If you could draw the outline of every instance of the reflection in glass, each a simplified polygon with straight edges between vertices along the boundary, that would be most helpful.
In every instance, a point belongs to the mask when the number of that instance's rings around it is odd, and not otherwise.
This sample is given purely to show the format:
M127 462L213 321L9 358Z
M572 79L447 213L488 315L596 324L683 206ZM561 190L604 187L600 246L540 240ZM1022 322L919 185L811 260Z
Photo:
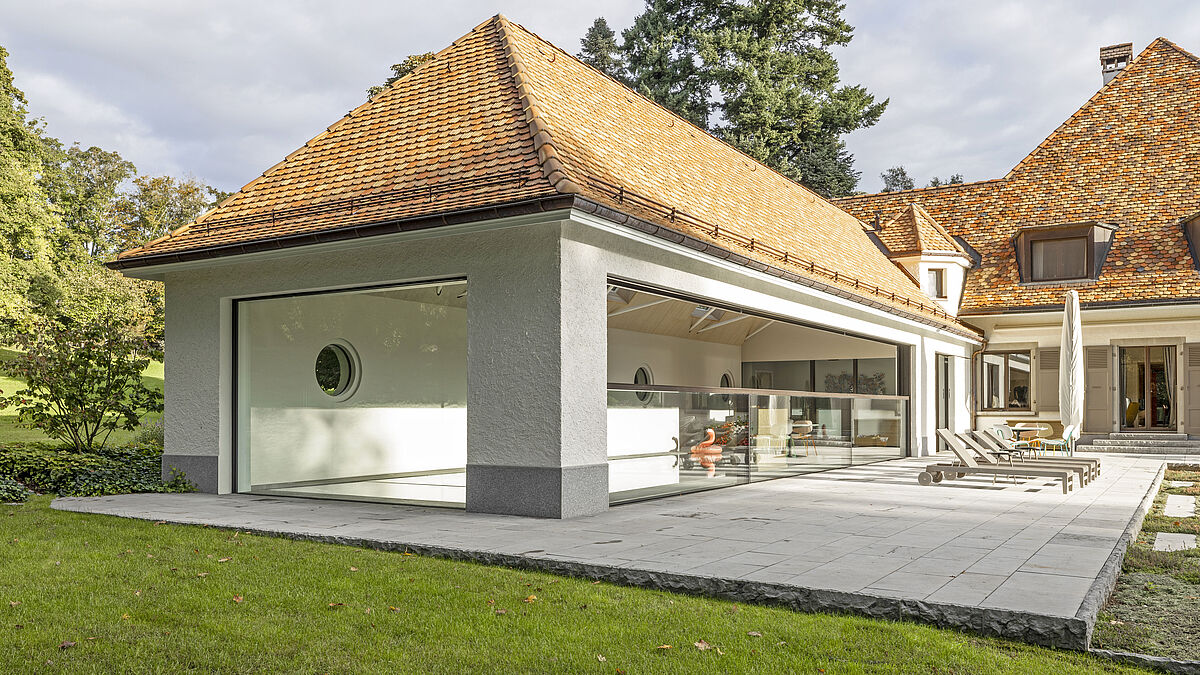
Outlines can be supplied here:
M759 393L711 393L691 391L656 392L648 405L641 401L636 390L610 389L608 399L608 443L610 500L615 503L723 487L901 457L907 454L906 398L899 397L879 398L867 396L831 397Z

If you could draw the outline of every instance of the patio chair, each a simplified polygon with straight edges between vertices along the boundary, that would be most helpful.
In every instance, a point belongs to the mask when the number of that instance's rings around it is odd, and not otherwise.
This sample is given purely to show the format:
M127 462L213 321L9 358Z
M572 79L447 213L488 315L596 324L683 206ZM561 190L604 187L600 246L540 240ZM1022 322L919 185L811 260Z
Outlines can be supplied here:
M928 485L934 482L940 482L944 479L953 479L970 474L989 475L993 477L993 483L998 476L1042 477L1055 479L1061 482L1063 493L1068 494L1073 488L1074 471L1056 467L1047 467L1027 465L1012 467L996 465L981 465L974 459L973 454L956 436L947 429L938 429L937 433L944 441L958 459L957 463L941 463L928 465L925 470L918 475L918 482L922 485Z
M980 431L974 431L970 434L982 445L990 451L997 453L1009 453L1017 457L1022 457L1039 461L1047 461L1065 463L1075 463L1091 467L1093 477L1099 476L1101 469L1101 463L1100 459L1069 456L1071 457L1035 457L1022 455L1020 450L1015 450L1004 446L1002 441L992 434Z
M1068 469L1077 473L1077 485L1081 487L1090 483L1095 476L1093 464L1085 462L1077 462L1067 458L1016 458L1009 452L992 450L985 446L969 433L957 433L956 436L970 449L975 453L977 460L984 464L991 464L999 466L1007 465L1014 468L1023 466L1046 467Z
M1068 425L1064 430L1061 438L1057 439L1045 438L1040 438L1033 441L1035 447L1044 452L1056 451L1068 456L1073 456L1073 442L1078 439L1079 433L1078 427L1074 425Z
M998 424L990 428L991 433L1008 449L1013 450L1019 450L1023 453L1027 451L1033 453L1036 449L1029 442L1018 438L1011 426Z

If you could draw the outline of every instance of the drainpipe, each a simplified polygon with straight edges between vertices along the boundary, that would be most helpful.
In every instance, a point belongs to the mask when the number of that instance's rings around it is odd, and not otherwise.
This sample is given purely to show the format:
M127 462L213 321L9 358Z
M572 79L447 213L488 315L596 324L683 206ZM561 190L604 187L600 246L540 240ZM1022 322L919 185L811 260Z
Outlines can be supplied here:
M978 350L972 352L970 360L970 367L971 367L969 380L970 386L969 404L970 410L971 430L975 430L977 426L977 407L976 394L977 390L976 373L978 372L976 368L976 358L984 352L988 344L987 338L983 338L982 344Z

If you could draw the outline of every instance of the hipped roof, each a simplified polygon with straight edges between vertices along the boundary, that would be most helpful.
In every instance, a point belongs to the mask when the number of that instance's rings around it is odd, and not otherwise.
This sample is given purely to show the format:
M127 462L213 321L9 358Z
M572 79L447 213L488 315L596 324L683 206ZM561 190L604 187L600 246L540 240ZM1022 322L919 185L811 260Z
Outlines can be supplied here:
M871 243L857 220L808 189L761 164L501 16L486 21L336 123L191 224L119 256L111 265L124 268L227 255L568 206L581 208L705 252L973 338L978 335L949 316Z

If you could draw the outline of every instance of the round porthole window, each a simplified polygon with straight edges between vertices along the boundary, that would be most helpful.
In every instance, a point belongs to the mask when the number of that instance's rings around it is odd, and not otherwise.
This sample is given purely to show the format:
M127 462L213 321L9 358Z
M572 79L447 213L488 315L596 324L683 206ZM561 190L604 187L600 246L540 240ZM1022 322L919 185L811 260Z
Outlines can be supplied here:
M645 367L639 367L635 372L633 380L633 384L637 386L644 386L652 384L652 379L649 370ZM645 403L651 399L652 393L648 391L636 391L635 395L640 402Z
M323 392L332 397L347 397L351 392L357 376L355 359L348 346L336 343L327 344L318 354L315 365L315 375L317 383Z

